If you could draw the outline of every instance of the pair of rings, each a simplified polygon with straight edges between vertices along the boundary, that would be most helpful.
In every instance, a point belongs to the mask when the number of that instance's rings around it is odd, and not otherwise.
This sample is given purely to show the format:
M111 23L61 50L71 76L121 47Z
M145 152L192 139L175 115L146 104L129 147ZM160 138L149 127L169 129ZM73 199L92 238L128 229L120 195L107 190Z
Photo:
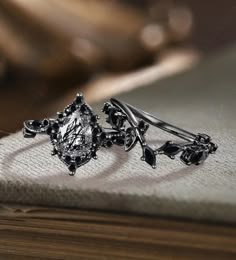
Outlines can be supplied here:
M211 141L210 136L205 134L195 134L165 122L152 115L133 106L113 98L104 104L103 111L107 116L106 122L110 125L110 128L102 127L99 123L99 118L92 110L90 106L86 103L82 94L77 94L76 99L61 112L58 111L56 119L32 120L25 121L23 131L24 137L28 138L32 138L39 134L45 134L49 136L53 147L52 155L57 155L62 162L69 168L70 175L74 175L77 168L89 162L92 158L97 160L97 152L102 147L109 148L113 145L123 146L126 152L131 150L138 143L140 144L142 151L141 159L156 169L156 159L158 155L163 154L174 160L176 154L180 154L181 161L187 165L193 164L198 165L204 162L207 158L209 154L213 154L217 149L217 145ZM150 125L161 129L183 140L182 142L176 143L169 141L157 149L151 148L146 142L145 135Z

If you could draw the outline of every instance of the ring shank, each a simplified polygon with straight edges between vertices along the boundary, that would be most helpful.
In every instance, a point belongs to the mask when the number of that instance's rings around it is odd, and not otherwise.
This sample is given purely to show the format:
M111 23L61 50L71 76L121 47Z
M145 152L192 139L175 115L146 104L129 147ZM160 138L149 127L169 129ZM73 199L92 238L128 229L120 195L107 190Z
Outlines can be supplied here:
M133 113L132 118L134 114L134 116L139 118L152 125L165 131L178 137L187 141L193 141L196 137L196 135L190 132L173 125L163 121L156 117L146 112L131 105L124 102L119 101L113 98L112 100L111 98L111 102L116 105L116 104L120 104L123 106L128 107L131 112Z

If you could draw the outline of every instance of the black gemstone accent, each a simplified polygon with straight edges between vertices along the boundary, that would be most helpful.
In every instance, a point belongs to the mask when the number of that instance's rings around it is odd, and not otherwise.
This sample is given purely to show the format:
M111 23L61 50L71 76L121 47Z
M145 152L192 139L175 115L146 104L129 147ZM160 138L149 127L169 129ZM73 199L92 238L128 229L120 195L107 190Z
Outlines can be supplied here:
M175 144L172 144L168 142L160 149L167 155L174 155L178 154L178 153L180 150L181 149L179 145Z
M46 129L46 134L50 135L52 132L52 127L48 127L47 131Z
M110 109L111 107L110 103L105 103L103 109L102 110L105 114L109 114Z
M96 135L99 133L99 128L97 127L96 126L93 130L93 134Z
M72 113L73 112L76 111L76 106L75 105L71 105L70 109Z
M79 95L76 97L75 103L76 101L76 105L77 103L78 105L82 103L83 101L83 96Z
M35 121L31 121L33 122L31 123L33 127L40 127L41 126L41 122L37 120L33 120Z
M110 148L113 144L111 140L108 140L106 143L106 147Z
M47 119L44 119L43 121L43 125L46 126L48 126L49 122Z
M53 123L52 128L56 130L60 129L59 128L59 124L57 123Z
M180 157L181 161L188 165L191 164L190 159L191 151L188 149L187 149L184 151L183 152Z
M93 151L91 154L92 157L96 157L96 155L97 157L96 152Z
M199 164L206 160L207 156L208 156L207 152L203 151L195 151L197 152L193 152L190 157L190 162L193 164Z
M80 107L80 111L83 113L87 110L86 107L86 105L84 104Z
M70 163L71 161L71 157L67 155L65 158L65 162L67 163Z
M211 153L215 153L215 152L218 148L219 147L215 144L211 142L210 145L209 153L210 152Z
M115 127L117 125L118 119L117 115L115 113L117 112L113 110L113 112L112 110L110 114L109 115L110 119L110 123L112 123Z
M105 140L106 138L106 133L104 132L102 132L100 136L101 140Z
M133 148L137 141L136 135L135 134L133 128L130 127L126 129L125 142L125 146L127 150L129 150Z
M81 163L81 158L80 157L76 157L75 161L77 165Z
M76 168L75 164L72 164L68 167L69 171L74 172L75 172Z
M140 129L144 130L145 128L145 122L142 120L140 120L138 126Z
M115 144L120 145L120 146L125 144L124 138L116 138L115 140Z
M54 148L52 152L52 155L54 155L58 154L58 151Z
M96 135L92 137L92 139L93 143L97 143L98 141L98 139Z
M95 123L96 121L97 123L97 118L94 114L91 118L91 122Z
M61 119L63 118L63 113L58 113L58 118Z
M55 140L57 139L57 134L55 133L51 135L51 138Z
M156 166L156 156L154 152L150 147L146 146L144 148L144 159L147 163L153 167Z

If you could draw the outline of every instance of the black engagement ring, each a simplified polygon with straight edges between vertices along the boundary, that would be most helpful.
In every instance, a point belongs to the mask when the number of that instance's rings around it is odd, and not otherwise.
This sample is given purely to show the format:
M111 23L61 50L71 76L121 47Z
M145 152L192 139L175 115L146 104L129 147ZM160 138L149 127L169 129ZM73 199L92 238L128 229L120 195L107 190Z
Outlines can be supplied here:
M217 145L212 142L210 136L203 134L195 134L165 122L142 110L113 98L109 102L105 103L102 111L108 116L106 121L112 127L108 128L102 127L98 122L99 118L85 101L82 94L78 94L73 103L67 106L63 112L58 112L56 119L32 120L25 121L23 131L24 137L28 138L32 138L39 134L45 134L49 135L53 148L52 155L57 155L62 162L69 168L70 175L74 175L77 168L89 162L92 158L97 160L97 151L102 147L109 148L113 145L123 146L125 151L130 151L138 142L141 146L142 152L141 160L145 161L154 168L156 168L156 157L162 154L166 155L173 160L177 154L181 153L180 158L187 166L193 164L198 165L204 162L207 158L209 154L213 154L217 149ZM151 148L146 142L145 135L149 127L151 125L161 129L184 140L178 144L168 140L164 145L156 149Z

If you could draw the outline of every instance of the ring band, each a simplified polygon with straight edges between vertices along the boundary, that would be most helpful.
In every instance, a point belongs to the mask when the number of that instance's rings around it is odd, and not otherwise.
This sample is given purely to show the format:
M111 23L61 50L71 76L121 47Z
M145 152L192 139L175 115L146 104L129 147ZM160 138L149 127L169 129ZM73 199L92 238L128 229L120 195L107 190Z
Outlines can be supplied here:
M62 162L69 168L70 175L74 175L77 168L89 162L92 158L97 160L97 151L102 147L109 148L113 145L124 146L125 151L130 151L138 142L142 149L142 153L141 160L145 161L154 168L156 168L156 156L163 154L174 160L177 154L181 153L180 158L187 166L193 164L198 165L204 162L207 158L209 154L213 154L217 149L217 145L212 142L210 136L203 134L195 134L163 121L154 116L131 105L125 103L113 98L108 102L105 103L102 111L107 115L106 121L112 127L108 128L102 127L99 123L99 118L85 101L82 94L78 94L75 100L65 108L63 112L58 112L56 119L32 120L25 121L23 131L24 137L28 138L32 138L39 134L45 134L49 135L53 148L52 155L57 155ZM145 135L150 125L156 127L178 137L184 141L179 143L175 143L168 141L163 145L156 149L151 148L146 142Z

